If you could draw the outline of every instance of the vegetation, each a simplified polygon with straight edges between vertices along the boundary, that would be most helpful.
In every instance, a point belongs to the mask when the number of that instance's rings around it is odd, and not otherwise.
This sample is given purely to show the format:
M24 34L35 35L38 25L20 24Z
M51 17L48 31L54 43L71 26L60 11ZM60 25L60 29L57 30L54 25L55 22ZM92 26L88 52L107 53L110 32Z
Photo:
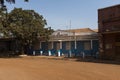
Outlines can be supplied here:
M2 6L4 6L4 2L6 1L10 3L15 3L16 0L0 0L1 7ZM23 1L28 2L30 0L25 0Z
M45 19L44 19L42 15L40 15L33 10L24 10L21 8L16 8L9 13L7 13L7 10L6 5L3 4L6 2L11 3L15 3L16 0L0 0L0 37L5 38L12 38L16 39L17 43L17 45L19 45L20 50L18 51L24 51L22 50L26 51L25 46L29 47L30 49L34 44L35 42L43 40L47 41L49 39L49 35L54 31L49 27L50 28L45 28L45 25L47 25L47 23ZM23 1L27 2L30 0L25 0Z
M24 10L21 8L15 8L15 9L11 11L11 12L7 14L6 19L7 20L3 20L5 21L3 22L7 24L3 25L3 23L0 23L0 29L3 34L4 32L4 37L9 37L16 38L17 42L18 40L18 45L22 46L21 47L20 49L22 49L21 52L25 46L30 47L34 45L34 43L43 39L47 41L49 38L49 36L53 30L49 29L50 28L45 28L45 25L47 25L46 20L42 17L44 16L40 15L33 10ZM1 19L4 19L5 16L5 13L4 16L2 12L1 11L2 17Z

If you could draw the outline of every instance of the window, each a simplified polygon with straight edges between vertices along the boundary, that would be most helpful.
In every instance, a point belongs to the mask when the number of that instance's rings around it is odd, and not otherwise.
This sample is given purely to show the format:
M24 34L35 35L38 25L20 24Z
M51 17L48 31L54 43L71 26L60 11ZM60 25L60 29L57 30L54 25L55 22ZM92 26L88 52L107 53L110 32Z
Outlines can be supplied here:
M89 40L88 42L84 42L84 49L87 50L91 50L91 44Z
M119 38L120 35L116 35L116 40L115 44L116 46L120 46L120 36Z
M56 43L56 49L59 50L60 48L60 43L58 43L60 42Z
M70 42L66 42L66 50L70 50L71 49L71 45Z
M116 42L120 42L120 35L116 35Z
M120 42L116 42L115 45L115 46L119 46L120 48Z
M49 42L48 44L48 48L49 50L52 49L52 42Z
M107 49L112 49L112 44L108 43L105 45L106 50Z

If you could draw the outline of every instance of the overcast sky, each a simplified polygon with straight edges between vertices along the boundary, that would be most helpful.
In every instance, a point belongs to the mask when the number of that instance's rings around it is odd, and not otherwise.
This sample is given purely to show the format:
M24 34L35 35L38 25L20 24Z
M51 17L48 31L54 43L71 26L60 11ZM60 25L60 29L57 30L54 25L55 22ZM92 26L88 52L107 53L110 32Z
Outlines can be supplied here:
M44 17L47 21L48 24L47 27L51 26L52 28L56 30L59 29L68 29L72 28L70 29L84 28L88 28L97 29L98 27L98 23L97 25L98 19L98 15L97 10L100 8L102 8L118 4L120 4L120 0L29 0L29 2L27 3L23 1L25 0L16 0L16 4L11 4L13 5L7 4L8 10L9 11L13 9L14 7L26 9L30 9L34 10Z

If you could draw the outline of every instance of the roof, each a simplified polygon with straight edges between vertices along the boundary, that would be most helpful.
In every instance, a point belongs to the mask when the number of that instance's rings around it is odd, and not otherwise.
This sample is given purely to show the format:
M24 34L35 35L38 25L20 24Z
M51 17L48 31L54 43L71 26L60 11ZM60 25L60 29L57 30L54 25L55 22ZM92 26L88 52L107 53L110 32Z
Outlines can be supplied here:
M83 28L79 29L75 29L63 30L58 30L52 33L52 35L56 36L57 34L57 36L60 35L58 36L62 35L66 36L79 35L97 35L98 30L97 29L93 29L93 30L89 28Z
M67 30L65 31L76 33L88 33L97 32L99 30L95 29L93 30L89 28L82 28L80 29L73 29Z
M62 30L58 30L53 33L50 37L50 40L53 41L60 41L58 40L66 41L71 40L71 41L76 39L77 40L85 40L98 39L98 33L95 31L99 31L96 29L93 30L89 28L83 28L81 29L76 29ZM75 36L76 36L76 37L75 38Z
M98 32L98 29L93 29L94 32Z

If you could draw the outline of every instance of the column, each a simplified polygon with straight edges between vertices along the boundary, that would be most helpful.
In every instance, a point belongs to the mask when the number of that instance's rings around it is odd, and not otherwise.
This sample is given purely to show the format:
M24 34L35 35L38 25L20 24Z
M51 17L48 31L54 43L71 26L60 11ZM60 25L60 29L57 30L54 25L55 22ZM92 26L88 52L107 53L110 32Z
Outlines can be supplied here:
M91 40L91 51L93 48L93 40Z
M41 50L41 40L40 42L40 46L39 46Z
M51 42L52 47L51 47L53 50L53 43L55 42Z
M62 49L62 40L59 40L60 44L60 49Z
M75 49L77 49L77 47L76 36L75 37Z
M61 51L62 50L59 50L62 49L62 40L59 40L60 43L60 49L59 48L58 53L58 57L60 57Z

